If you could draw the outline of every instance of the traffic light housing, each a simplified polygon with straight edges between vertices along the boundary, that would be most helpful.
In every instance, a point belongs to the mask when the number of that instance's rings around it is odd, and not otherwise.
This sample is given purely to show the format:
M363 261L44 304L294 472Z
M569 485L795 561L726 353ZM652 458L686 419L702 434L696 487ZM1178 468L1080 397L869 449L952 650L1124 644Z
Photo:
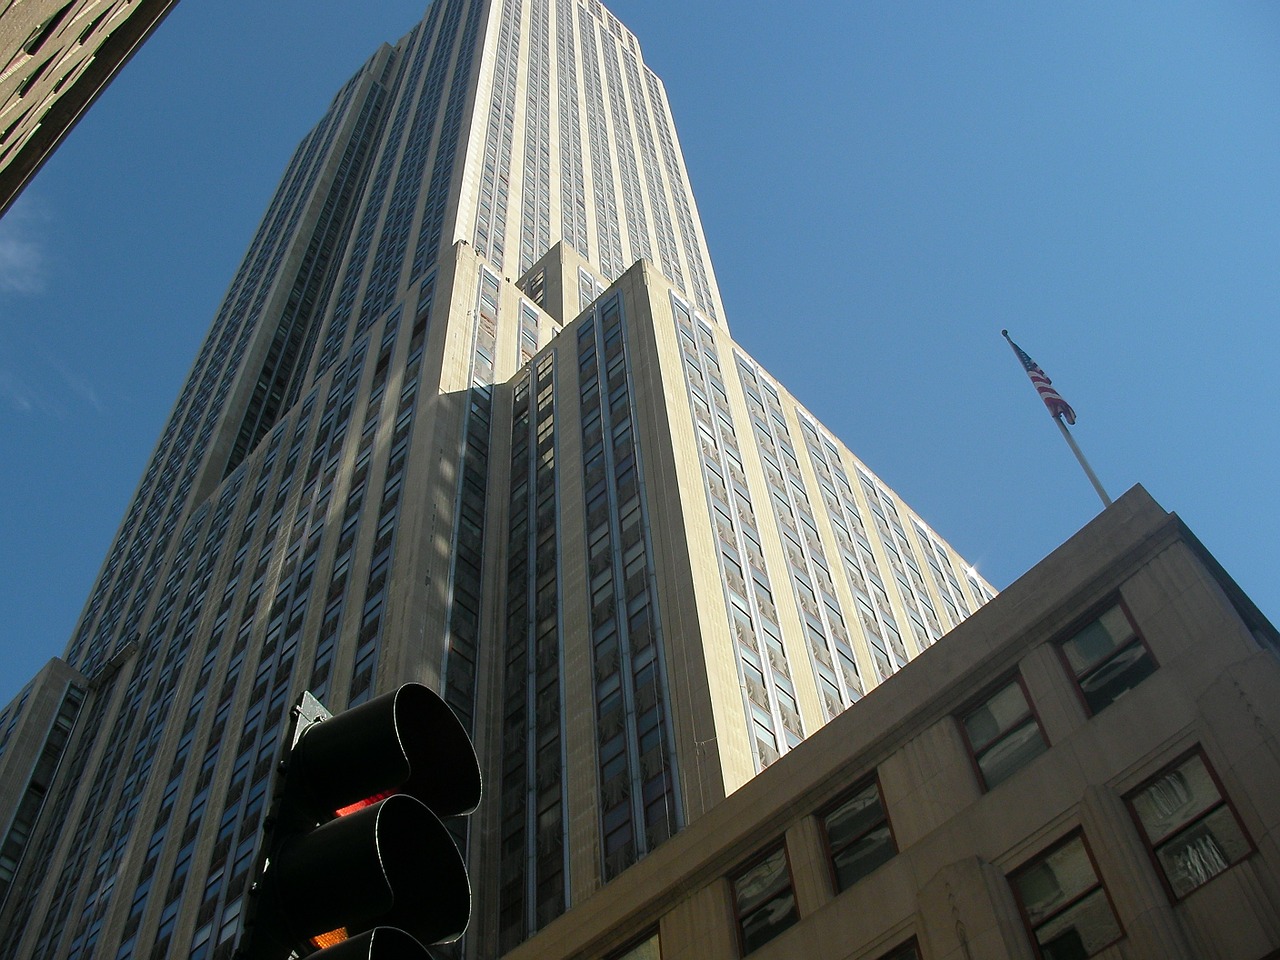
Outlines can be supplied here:
M442 818L472 813L481 798L481 779L474 748L459 720L439 696L421 684L409 684L337 715L331 715L308 693L297 705L298 722L293 744L284 754L264 838L264 855L240 954L243 960L285 960L293 950L317 960L405 960L432 956L422 945L452 942L463 934L472 910L465 864Z

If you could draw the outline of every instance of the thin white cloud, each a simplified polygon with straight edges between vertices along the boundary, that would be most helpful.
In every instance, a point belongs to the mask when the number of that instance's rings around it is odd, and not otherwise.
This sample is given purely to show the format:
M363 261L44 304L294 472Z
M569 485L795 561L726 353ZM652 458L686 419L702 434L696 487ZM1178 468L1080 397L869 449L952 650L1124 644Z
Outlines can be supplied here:
M0 292L27 295L39 294L44 290L46 274L40 226L42 219L34 203L21 197L0 220Z
M76 374L59 361L45 354L45 358L61 377L72 392L86 402L96 411L100 413L104 411L104 407L93 384L86 379Z
M0 356L9 357L17 353L27 355L29 362L25 368L0 368L0 410L17 415L35 415L60 420L83 415L86 406L99 415L107 410L94 384L37 348L13 350L14 344L2 342L0 337Z
M20 413L29 413L34 409L35 405L33 398L24 385L19 382L8 370L0 370L0 398L8 405Z
M10 364L0 370L0 408L16 414L32 414L61 419L75 414L76 408L87 406L99 414L106 409L94 384L36 341L36 335L22 326L13 310L5 310L6 300L12 301L13 296L30 296L42 293L46 289L47 261L44 251L48 218L39 201L28 194L18 200L0 220L0 356Z

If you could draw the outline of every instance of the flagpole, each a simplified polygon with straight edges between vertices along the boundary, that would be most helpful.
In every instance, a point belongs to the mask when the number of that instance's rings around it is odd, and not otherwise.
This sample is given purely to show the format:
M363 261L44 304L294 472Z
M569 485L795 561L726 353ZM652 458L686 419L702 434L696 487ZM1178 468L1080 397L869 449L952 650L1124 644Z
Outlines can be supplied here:
M1040 367L1011 338L1007 330L1001 330L1002 334L1019 360L1063 436L1105 507L1111 506L1112 501L1084 456L1080 448L1068 430L1067 422L1075 423L1076 417L1073 410L1052 386L1052 382Z
M1061 416L1055 416L1054 419L1062 434L1103 503L1104 507L1112 506L1112 501L1084 456L1080 448L1069 431Z

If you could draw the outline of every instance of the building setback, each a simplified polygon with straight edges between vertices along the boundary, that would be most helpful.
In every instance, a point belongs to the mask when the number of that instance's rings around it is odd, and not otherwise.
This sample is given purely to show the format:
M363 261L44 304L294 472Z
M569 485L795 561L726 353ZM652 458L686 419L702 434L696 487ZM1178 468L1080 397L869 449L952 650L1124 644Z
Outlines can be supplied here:
M308 688L336 711L412 679L438 690L474 735L489 791L466 839L478 908L461 952L487 958L509 950L652 852L886 680L993 596L992 588L731 338L662 84L644 64L635 37L595 0L436 0L409 35L371 56L298 147L201 348L62 659L0 718L50 747L0 756L18 785L0 817L0 957L228 959L236 945L271 776L296 696Z
M1066 960L1274 960L1280 952L1280 636L1184 525L1136 487L919 659L631 870L506 955L507 960L769 960Z

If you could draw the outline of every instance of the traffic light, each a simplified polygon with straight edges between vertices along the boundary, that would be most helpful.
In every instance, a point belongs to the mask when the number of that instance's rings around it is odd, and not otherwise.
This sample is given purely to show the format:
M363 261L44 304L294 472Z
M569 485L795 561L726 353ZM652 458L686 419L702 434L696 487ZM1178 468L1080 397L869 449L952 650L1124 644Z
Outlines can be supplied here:
M464 862L442 818L471 813L480 800L481 782L475 751L465 730L444 700L423 685L410 684L337 715L330 715L308 692L295 709L299 724L282 761L264 838L264 855L239 955L242 960L287 960L291 952L317 960L412 960L432 957L423 944L451 943L463 934L471 913L470 889Z

